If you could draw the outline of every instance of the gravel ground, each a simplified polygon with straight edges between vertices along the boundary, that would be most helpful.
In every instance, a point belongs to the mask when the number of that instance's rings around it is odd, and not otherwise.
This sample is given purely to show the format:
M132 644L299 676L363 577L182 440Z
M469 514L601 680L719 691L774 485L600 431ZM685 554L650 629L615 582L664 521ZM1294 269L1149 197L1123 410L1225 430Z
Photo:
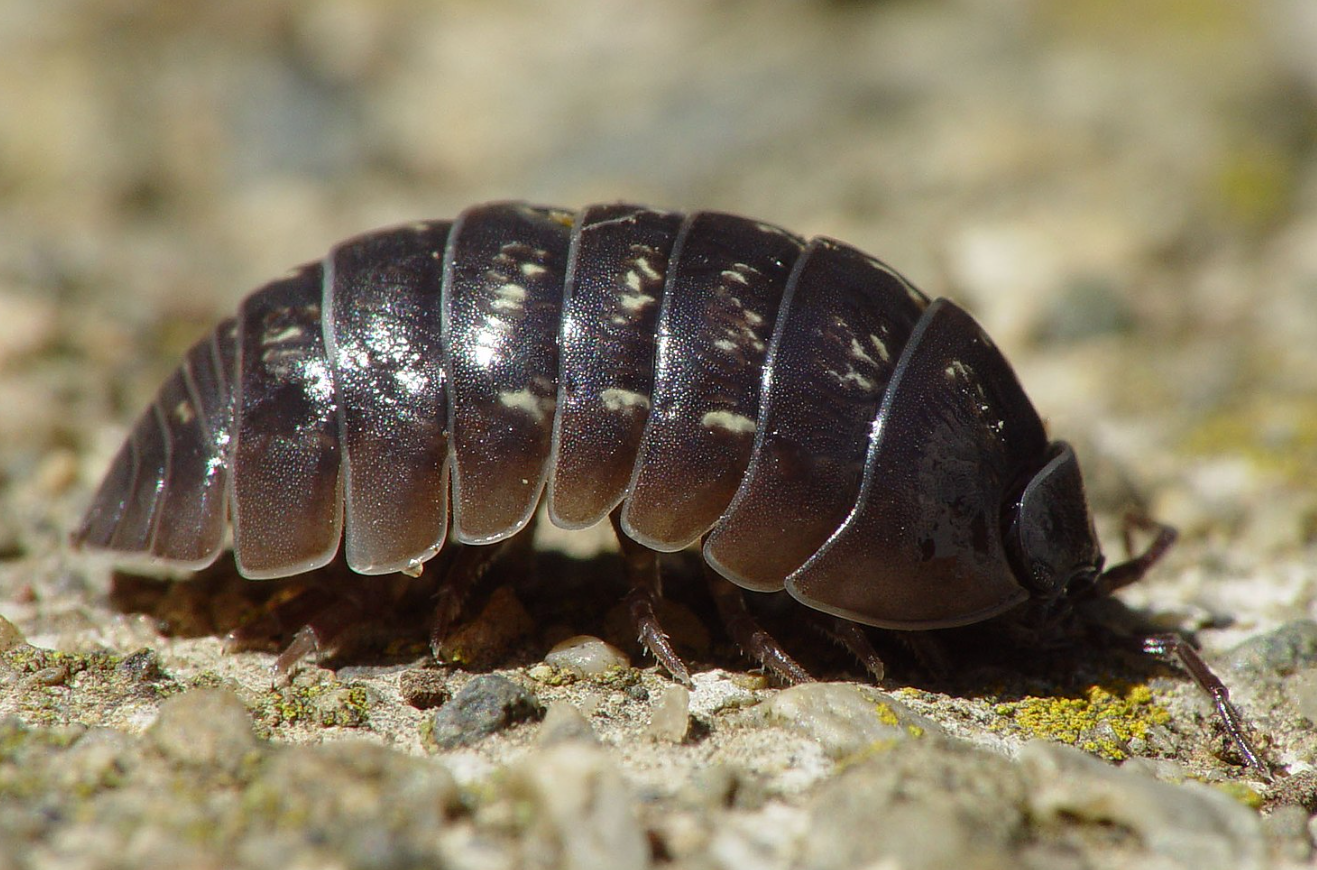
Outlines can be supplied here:
M1310 865L1317 800L1317 67L1317 19L1308 0L739 3L234 1L195 5L13 0L0 9L0 867L842 868L847 867L1254 867ZM126 575L68 550L66 536L132 421L185 349L254 286L357 231L501 197L570 205L624 198L677 209L718 208L848 240L894 264L929 293L963 301L1003 347L1053 432L1077 444L1108 552L1120 556L1119 517L1134 506L1180 528L1182 543L1103 620L1190 632L1230 686L1278 776L1268 784L1239 765L1202 695L1179 671L1104 647L995 663L974 652L938 681L894 644L888 681L872 686L816 639L787 637L826 683L779 690L739 659L677 558L669 624L697 672L693 692L674 685L635 649L616 607L619 566L592 535L540 535L541 556L507 559L453 644L467 668L434 667L400 620L391 636L364 627L339 653L274 680L270 648L228 653L224 637L279 587L241 583L225 565L183 584Z

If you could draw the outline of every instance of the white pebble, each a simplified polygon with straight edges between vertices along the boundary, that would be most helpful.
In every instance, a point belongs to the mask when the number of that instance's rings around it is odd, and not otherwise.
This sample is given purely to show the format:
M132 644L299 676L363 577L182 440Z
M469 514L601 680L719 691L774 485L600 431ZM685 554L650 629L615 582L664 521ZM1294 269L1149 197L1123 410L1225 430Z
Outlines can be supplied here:
M578 635L563 641L554 646L545 657L545 662L554 667L586 678L599 676L611 669L630 667L630 662L626 654L617 648L598 638L584 635Z
M684 687L679 685L670 685L662 693L653 708L647 733L652 739L662 742L679 743L685 739L689 725L690 692Z

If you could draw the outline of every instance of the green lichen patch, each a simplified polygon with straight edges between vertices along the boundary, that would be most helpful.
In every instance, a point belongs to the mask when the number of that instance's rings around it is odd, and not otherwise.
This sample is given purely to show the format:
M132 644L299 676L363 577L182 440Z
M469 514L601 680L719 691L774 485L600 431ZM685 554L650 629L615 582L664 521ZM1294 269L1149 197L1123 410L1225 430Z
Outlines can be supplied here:
M293 725L313 725L325 727L361 728L369 723L370 695L363 685L328 679L312 685L294 685L272 688L259 696L250 706L259 733L266 734L277 727Z
M136 706L151 705L182 690L182 685L162 669L155 652L143 649L125 656L103 652L65 652L20 644L0 654L0 679L15 688L8 691L6 709L27 724L51 727L105 724L114 712L123 713Z
M1015 729L1029 736L1062 742L1115 762L1130 757L1129 742L1145 740L1152 726L1164 725L1170 721L1170 712L1154 702L1151 691L1145 684L1108 686L1090 685L1076 696L1065 697L1027 696L995 704L993 712L1000 718L990 726L995 730Z

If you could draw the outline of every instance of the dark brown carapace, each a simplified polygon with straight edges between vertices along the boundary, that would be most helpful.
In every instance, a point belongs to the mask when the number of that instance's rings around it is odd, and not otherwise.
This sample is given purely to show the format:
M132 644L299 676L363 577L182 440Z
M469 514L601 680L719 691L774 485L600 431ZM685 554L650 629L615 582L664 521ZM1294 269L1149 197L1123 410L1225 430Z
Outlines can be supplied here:
M84 547L196 569L216 559L230 527L238 569L252 579L306 573L334 558L342 540L348 565L359 573L417 572L448 540L493 546L524 528L543 496L552 523L578 529L612 517L633 587L627 602L647 648L681 681L690 679L655 618L657 555L699 542L726 622L743 648L789 681L809 676L749 618L738 590L782 591L831 618L832 629L876 674L882 666L858 625L917 632L1001 619L1046 628L1078 603L1140 578L1174 538L1164 527L1147 553L1104 571L1075 454L1066 442L1051 440L1007 361L968 313L944 298L931 301L884 263L826 237L806 241L774 226L722 213L677 214L622 204L590 206L577 213L511 202L473 206L451 222L426 222L362 235L246 297L239 312L191 350L118 455L74 539ZM1251 765L1265 772L1221 686L1187 645L1160 639L1149 650L1178 655L1215 699L1230 733ZM442 584L435 631L442 636L482 559L476 555Z

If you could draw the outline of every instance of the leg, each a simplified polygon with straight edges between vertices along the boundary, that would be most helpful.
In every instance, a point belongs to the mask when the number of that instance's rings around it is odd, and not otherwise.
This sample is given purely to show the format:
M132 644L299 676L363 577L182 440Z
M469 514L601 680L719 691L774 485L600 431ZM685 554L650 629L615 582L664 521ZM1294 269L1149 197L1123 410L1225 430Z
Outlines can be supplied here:
M876 682L881 682L885 677L885 664L872 645L862 626L843 618L825 615L811 610L808 615L816 629L826 637L848 650L870 674Z
M389 610L403 590L393 577L355 577L350 592L338 584L305 586L295 589L282 600L272 601L257 619L230 632L226 638L226 649L235 650L248 646L257 638L281 635L285 626L300 625L291 642L279 654L270 671L277 680L287 678L299 662L336 642L351 628L373 619Z
M463 545L446 567L436 593L429 639L432 653L436 661L445 661L444 644L470 593L491 567L507 550L512 538L498 543L485 546Z
M625 563L630 589L624 600L633 624L643 645L669 672L677 681L687 686L693 685L688 669L674 651L667 635L662 628L656 613L657 600L662 597L657 553L632 540L621 530L620 507L609 514Z
M289 645L282 650L271 667L272 676L277 679L287 678L297 664L311 654L318 658L321 648L329 645L343 634L345 630L362 621L364 609L359 602L344 597L315 614L297 631Z
M1271 772L1249 740L1242 719L1229 699L1229 690L1211 670L1198 653L1183 637L1177 634L1166 634L1145 638L1143 645L1144 651L1168 659L1173 657L1179 661L1203 690L1211 696L1229 738L1235 745L1247 763L1267 781L1271 781Z
M1132 531L1136 529L1156 533L1154 540L1143 553L1110 567L1099 576L1094 588L1097 595L1108 595L1141 579L1154 564L1161 559L1175 542L1178 534L1174 528L1161 524L1141 515L1132 514L1124 517L1123 534L1127 553L1132 553Z
M762 628L747 610L741 589L720 575L706 564L704 568L709 588L723 621L732 637L744 653L766 667L780 679L789 684L805 683L814 681L807 671L792 658L771 635Z

